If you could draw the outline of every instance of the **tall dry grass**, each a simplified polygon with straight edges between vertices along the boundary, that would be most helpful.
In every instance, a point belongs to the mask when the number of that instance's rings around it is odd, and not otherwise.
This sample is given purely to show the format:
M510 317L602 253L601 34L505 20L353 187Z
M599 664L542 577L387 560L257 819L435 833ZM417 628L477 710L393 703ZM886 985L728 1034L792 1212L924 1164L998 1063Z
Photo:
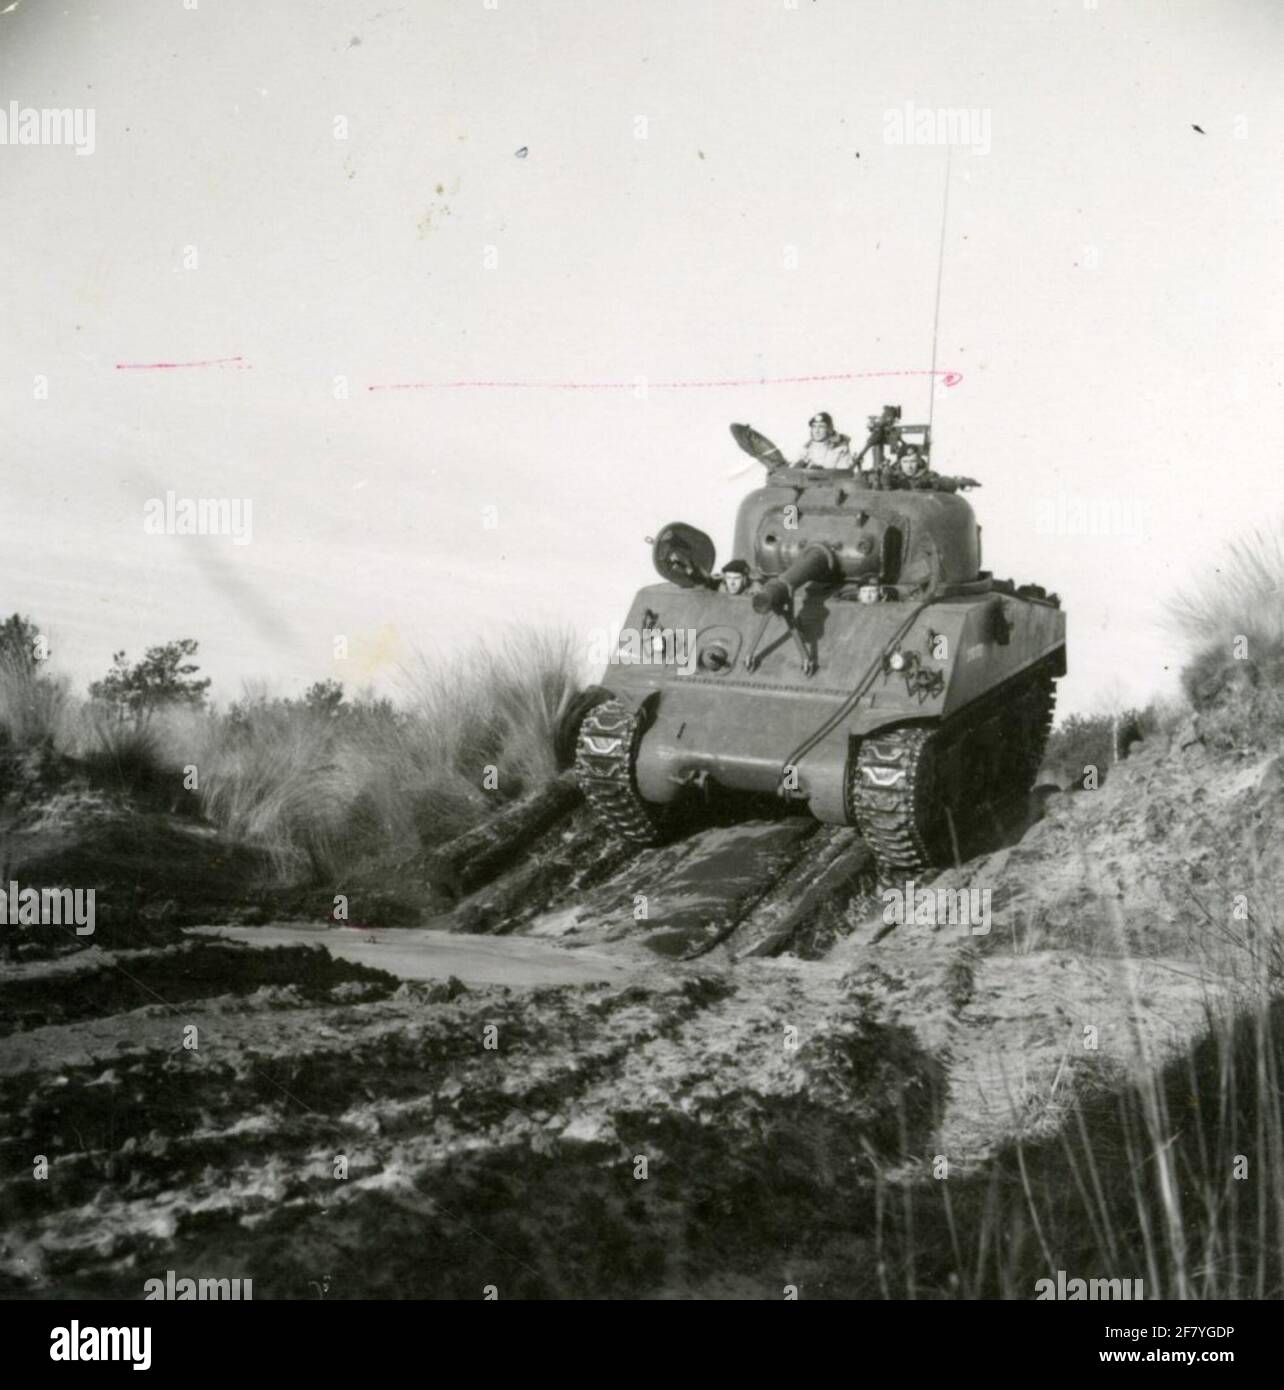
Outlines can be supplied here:
M871 1211L873 1259L848 1296L1033 1300L1043 1279L1141 1280L1145 1299L1230 1300L1284 1298L1284 1010L1276 952L1263 952L1256 984L1206 1002L1206 1031L1176 1052L1159 1058L1142 1046L1127 1068L1107 1064L1095 1080L1079 1077L1079 1095L1063 1107L1054 1134L1012 1141L974 1173L951 1171L947 1180L910 1183L874 1172ZM1039 1097L1020 1096L1023 1111L1037 1113Z
M1284 731L1284 525L1247 531L1224 549L1217 564L1195 586L1178 593L1168 605L1167 622L1189 648L1189 659L1182 673L1183 688L1192 706L1205 719L1205 737L1221 749L1256 749L1273 743Z
M554 736L557 720L577 689L578 655L570 634L523 632L508 635L495 647L480 646L435 665L425 661L403 675L402 698L395 704L363 698L330 713L254 695L229 712L211 718L201 731L199 796L204 815L236 838L268 849L282 876L334 877L377 856L406 857L456 836L556 774Z
M345 701L337 710L270 697L265 688L252 688L228 710L167 706L131 716L73 696L66 680L0 665L0 744L17 751L43 745L72 759L97 779L126 791L161 789L173 806L192 805L232 839L266 850L282 879L333 878L379 858L412 856L471 827L557 772L553 740L558 719L578 688L580 657L570 633L522 632L433 664L423 660L404 676L401 697L396 703L365 696Z
M40 668L0 648L0 750L20 751L54 745L65 736L73 711L74 702L67 678L43 674Z
M1250 646L1264 652L1284 647L1284 526L1248 530L1222 550L1211 572L1202 573L1197 585L1177 592L1167 605L1170 623L1196 649L1229 643L1237 633L1247 635Z

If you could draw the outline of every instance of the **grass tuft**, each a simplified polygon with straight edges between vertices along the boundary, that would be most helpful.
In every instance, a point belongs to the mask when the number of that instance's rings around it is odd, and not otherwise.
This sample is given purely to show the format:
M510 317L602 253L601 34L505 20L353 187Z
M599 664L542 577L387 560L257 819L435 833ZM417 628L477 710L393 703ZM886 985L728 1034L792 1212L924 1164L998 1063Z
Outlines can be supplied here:
M1247 751L1275 744L1284 730L1284 529L1249 531L1224 550L1220 563L1199 587L1181 592L1169 603L1168 623L1190 645L1191 657L1182 674L1183 689L1191 704L1204 720L1203 737L1221 750Z

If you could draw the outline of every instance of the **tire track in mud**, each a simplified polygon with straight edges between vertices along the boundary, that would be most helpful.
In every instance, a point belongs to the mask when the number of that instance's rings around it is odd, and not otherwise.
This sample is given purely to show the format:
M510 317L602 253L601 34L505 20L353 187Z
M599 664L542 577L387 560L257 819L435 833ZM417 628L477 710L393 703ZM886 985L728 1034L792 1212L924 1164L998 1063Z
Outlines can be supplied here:
M24 1048L6 1048L0 1080L0 1111L8 1117L0 1152L0 1202L4 1233L0 1263L9 1289L136 1295L149 1260L171 1269L189 1253L205 1267L270 1281L259 1255L285 1228L323 1234L329 1214L355 1224L349 1239L368 1247L390 1203L408 1204L452 1241L467 1234L478 1175L467 1162L475 1154L497 1182L511 1183L533 1162L568 1179L586 1157L594 1173L606 1147L644 1143L656 1162L655 1107L639 1080L669 1075L670 1104L726 1104L725 1075L714 1084L739 1035L755 1051L772 1053L781 1093L788 1093L777 1009L765 1003L747 1012L723 1007L737 992L726 981L691 974L650 987L467 991L444 1001L441 988L401 986L393 997L328 1008L280 998L274 987L211 1001L186 1013L203 1040L194 1054L177 1046L178 1022L149 1008L101 1017L92 1037L100 1055L72 1060L86 1045L84 1023L51 1025L22 1034ZM474 1244L473 1266L524 1240L505 1229L511 1210ZM723 1039L694 1076L685 1075L692 1029ZM505 1277L534 1278L539 1266L519 1253L504 1256ZM371 1291L375 1272L347 1270L347 1291ZM29 1175L34 1151L48 1155L50 1178L37 1184ZM305 1296L301 1267L298 1286L279 1285L281 1295ZM343 1182L333 1176L336 1154L350 1165Z
M567 1278L496 1210L489 1234L475 1228L479 1181L510 1187L533 1161L546 1170L542 1183L585 1165L592 1187L609 1149L620 1164L636 1149L673 1166L657 1142L657 1100L641 1083L668 1074L668 1099L682 1116L659 1128L689 1130L692 1110L734 1106L724 1067L738 1046L744 1061L767 1052L778 1074L783 1050L777 981L757 1009L745 1010L734 985L677 970L653 984L518 991L413 985L309 947L246 949L230 942L189 939L178 944L131 951L99 951L7 969L0 976L0 1116L0 1283L9 1290L136 1294L150 1259L163 1270L190 1258L200 1267L270 1282L279 1260L278 1293L302 1297L306 1286L293 1231L347 1230L352 1248L367 1248L389 1205L412 1209L457 1251L461 1269L497 1260L529 1289L555 1289ZM711 828L655 851L603 850L596 829L571 818L541 838L558 852L527 855L484 891L494 900L520 886L531 909L567 887L589 910L575 935L678 958L712 950L807 861L821 830L807 820ZM618 1173L606 1179L613 1204L633 1212L637 1198ZM348 1271L348 1292L371 1291L372 1272ZM651 901L642 932L632 909L640 892ZM264 1267L256 1257L264 1241L276 1252ZM183 1048L184 1029L195 1029L196 1050ZM771 1084L789 1094L788 1067ZM36 1162L48 1162L48 1179L31 1177ZM690 1076L687 1053L707 1056ZM348 1176L333 1176L341 1154Z
M377 970L339 964L329 953L305 948L283 948L280 953L267 952L258 959L219 943L191 941L168 947L107 953L95 947L36 971L15 971L0 977L0 1037L53 1024L81 1022L113 1014L132 1001L137 1008L154 1001L176 1006L187 1001L280 985L295 988L304 1000L323 997L332 986L353 981L371 982L388 979Z
M10 1119L2 1145L0 1272L7 1290L138 1296L144 1278L170 1267L252 1278L261 1294L300 1297L323 1271L345 1295L476 1296L478 1279L529 1295L608 1287L622 1293L640 1269L579 1269L588 1244L639 1250L652 1279L670 1279L669 1258L692 1243L691 1214L725 1240L736 1229L723 1185L728 1165L760 1196L786 1177L855 1156L857 1132L892 1142L885 1120L888 1084L922 1091L936 1068L900 1028L878 1023L832 979L825 990L764 966L749 988L718 975L679 971L652 984L517 991L487 989L432 999L433 987L401 987L392 998L310 1009L259 994L235 998L239 1012L219 1012L220 999L190 1013L203 1041L195 1054L174 1046L175 1020L121 1013L100 1021L101 1056L71 1063L66 1044L84 1025L54 1025L29 1033L23 1055L5 1053L0 1108ZM49 1179L33 1183L28 1169L35 1146L50 1158ZM424 1264L424 1248L449 1249L449 1260ZM637 1159L650 1164L649 1187L638 1186ZM333 1172L338 1155L349 1165L342 1181Z

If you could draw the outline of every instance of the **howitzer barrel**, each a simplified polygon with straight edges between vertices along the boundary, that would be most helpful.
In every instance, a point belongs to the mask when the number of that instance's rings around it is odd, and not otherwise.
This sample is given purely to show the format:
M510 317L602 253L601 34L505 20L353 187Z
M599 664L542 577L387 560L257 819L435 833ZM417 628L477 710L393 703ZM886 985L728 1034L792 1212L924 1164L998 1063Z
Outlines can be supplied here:
M788 604L794 591L805 583L834 578L841 572L834 553L824 545L811 545L779 576L768 580L752 602L756 612L782 611Z

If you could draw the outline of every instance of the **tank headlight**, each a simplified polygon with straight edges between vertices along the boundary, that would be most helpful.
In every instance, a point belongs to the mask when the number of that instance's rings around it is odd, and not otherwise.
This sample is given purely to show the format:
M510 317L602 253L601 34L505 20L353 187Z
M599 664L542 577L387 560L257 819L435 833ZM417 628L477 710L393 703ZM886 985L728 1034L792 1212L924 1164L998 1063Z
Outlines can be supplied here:
M905 655L900 651L895 651L889 655L888 663L891 669L897 671L904 669L906 662Z

